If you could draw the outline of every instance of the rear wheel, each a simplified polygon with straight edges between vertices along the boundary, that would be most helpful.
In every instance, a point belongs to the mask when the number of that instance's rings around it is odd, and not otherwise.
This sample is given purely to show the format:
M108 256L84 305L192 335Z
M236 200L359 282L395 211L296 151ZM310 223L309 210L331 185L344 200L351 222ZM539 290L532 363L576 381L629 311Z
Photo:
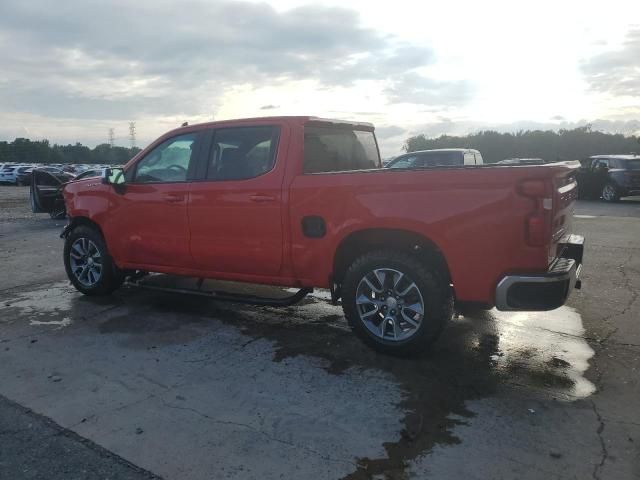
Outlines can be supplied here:
M67 276L76 289L87 295L106 295L120 287L124 280L124 276L114 263L107 250L106 245L100 233L93 228L83 225L73 229L66 238L64 249L64 262Z
M343 309L350 326L367 344L382 352L400 355L409 355L425 351L430 344L437 339L447 321L451 318L453 311L453 298L451 289L445 275L434 267L421 263L419 259L408 253L395 251L381 251L367 253L355 260L346 273L342 289Z
M608 202L617 202L620 198L620 196L617 187L611 183L607 183L603 188L601 195L603 199Z

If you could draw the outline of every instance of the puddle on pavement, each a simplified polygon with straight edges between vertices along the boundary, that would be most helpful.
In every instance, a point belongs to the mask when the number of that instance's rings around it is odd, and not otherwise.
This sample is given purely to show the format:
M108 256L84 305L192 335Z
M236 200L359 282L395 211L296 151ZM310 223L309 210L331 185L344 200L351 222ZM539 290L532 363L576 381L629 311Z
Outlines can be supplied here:
M67 281L50 284L39 289L24 291L19 291L5 296L0 304L0 314L5 315L11 310L17 310L19 316L29 318L30 325L50 325L64 327L72 324L72 317L65 314L72 310L74 299L79 295Z
M467 402L496 394L501 388L526 388L545 398L572 400L590 395L596 388L583 376L594 353L586 342L580 314L567 306L552 312L536 313L477 312L460 315L450 322L439 341L422 358L402 359L378 354L363 344L348 328L341 309L328 303L326 292L317 292L296 307L276 308L217 303L209 298L123 288L108 301L123 306L113 312L96 327L104 334L123 334L138 337L165 332L166 342L186 343L192 337L180 335L180 329L191 332L195 323L198 336L211 334L212 321L218 321L239 328L247 337L271 340L274 350L273 362L281 362L293 357L302 356L317 358L328 373L339 375L350 369L363 371L371 369L387 373L396 381L403 394L403 400L397 407L404 412L398 437L383 444L386 454L384 458L359 458L357 469L346 479L405 478L409 461L427 453L437 444L452 444L460 442L454 432L456 425L468 422L475 414L466 408ZM17 295L11 304L29 314L38 315L37 321L46 321L46 316L73 308L68 285L54 284L52 288Z
M583 376L589 367L589 359L594 356L594 351L583 337L585 333L580 315L574 308L563 307L550 312L500 312L493 310L487 313L495 318L500 338L499 352L491 359L495 362L495 368L508 381L516 383L520 382L540 388L546 389L557 398L570 399L584 398L595 392L595 385Z

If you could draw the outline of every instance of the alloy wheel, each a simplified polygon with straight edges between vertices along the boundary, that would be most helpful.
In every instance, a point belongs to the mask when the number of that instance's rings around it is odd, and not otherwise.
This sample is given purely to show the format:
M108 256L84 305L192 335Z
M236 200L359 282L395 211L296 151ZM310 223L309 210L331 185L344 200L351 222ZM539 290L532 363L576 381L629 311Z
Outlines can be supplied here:
M367 273L359 282L356 292L356 306L361 321L370 332L382 340L396 342L407 340L417 332L423 320L425 304L421 293L415 282L406 274L396 269L388 268L379 268Z
M71 270L76 279L85 287L92 287L98 283L102 275L102 259L101 254L95 243L88 238L82 237L74 241L69 252L69 257Z
M604 200L608 201L612 201L615 197L616 194L615 189L612 185L606 185L603 189L602 196Z

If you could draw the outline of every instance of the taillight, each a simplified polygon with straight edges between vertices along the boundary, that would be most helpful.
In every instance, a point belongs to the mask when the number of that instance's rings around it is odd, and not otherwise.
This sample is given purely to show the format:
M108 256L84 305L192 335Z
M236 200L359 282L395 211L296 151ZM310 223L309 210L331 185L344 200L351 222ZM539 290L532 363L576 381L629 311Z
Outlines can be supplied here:
M543 246L550 240L551 234L551 219L553 204L553 200L551 186L543 180L537 179L528 179L519 183L518 190L521 195L531 198L534 202L534 211L528 215L526 222L526 235L527 243L532 246Z

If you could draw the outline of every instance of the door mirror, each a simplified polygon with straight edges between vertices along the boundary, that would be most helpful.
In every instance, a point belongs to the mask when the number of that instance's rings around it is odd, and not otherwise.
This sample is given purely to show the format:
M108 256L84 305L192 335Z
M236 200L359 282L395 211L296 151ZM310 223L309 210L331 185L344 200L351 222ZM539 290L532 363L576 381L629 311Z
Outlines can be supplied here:
M125 177L124 170L118 166L114 168L104 168L101 179L103 184L112 185L125 185Z

